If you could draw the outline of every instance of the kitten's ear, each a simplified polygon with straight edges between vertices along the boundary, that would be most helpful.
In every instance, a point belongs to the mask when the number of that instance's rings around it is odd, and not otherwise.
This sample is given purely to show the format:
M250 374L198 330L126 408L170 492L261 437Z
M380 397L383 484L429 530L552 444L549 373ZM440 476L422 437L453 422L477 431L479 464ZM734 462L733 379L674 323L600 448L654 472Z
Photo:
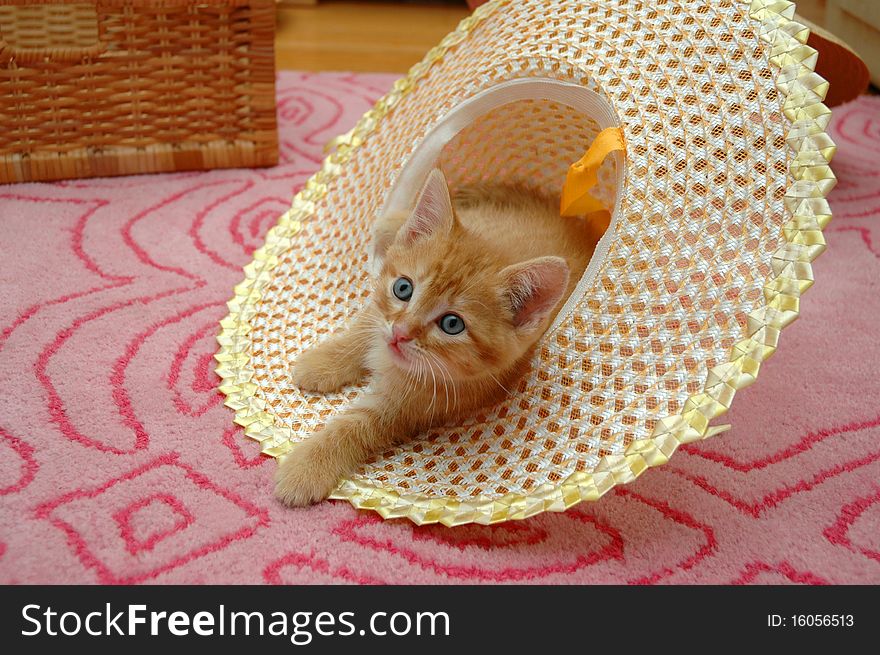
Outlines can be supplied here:
M445 176L440 169L435 168L429 174L421 190L413 212L402 228L402 236L408 244L418 239L435 234L448 232L453 226L453 212L451 200Z
M395 212L377 217L372 227L369 254L370 269L373 275L377 275L381 269L388 249L394 241L401 227L409 217L407 212Z
M509 266L502 271L507 286L506 293L513 312L513 320L515 327L528 330L539 327L557 305L568 287L569 267L564 259L554 256L546 256Z

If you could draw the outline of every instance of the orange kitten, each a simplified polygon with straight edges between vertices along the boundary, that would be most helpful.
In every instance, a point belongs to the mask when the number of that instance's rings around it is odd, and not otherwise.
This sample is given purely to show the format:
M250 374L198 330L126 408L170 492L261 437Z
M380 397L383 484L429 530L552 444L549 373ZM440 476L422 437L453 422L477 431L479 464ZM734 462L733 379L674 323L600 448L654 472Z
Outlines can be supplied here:
M320 431L293 447L277 469L276 496L288 505L305 505L325 498L340 481L371 456L434 425L454 421L500 400L527 368L533 348L582 275L596 244L580 220L560 218L557 202L520 188L475 186L458 193L453 207L444 175L436 169L428 176L412 214L386 217L377 224L374 234L374 255L381 266L370 302L351 325L299 356L293 368L292 379L301 389L317 392L335 391L372 373L371 386L355 404L329 421Z

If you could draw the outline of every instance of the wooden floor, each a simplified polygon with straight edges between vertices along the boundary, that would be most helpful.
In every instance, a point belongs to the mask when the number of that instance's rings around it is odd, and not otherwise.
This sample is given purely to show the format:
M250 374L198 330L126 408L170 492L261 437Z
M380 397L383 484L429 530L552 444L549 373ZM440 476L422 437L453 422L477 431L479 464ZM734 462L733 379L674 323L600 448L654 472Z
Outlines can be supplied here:
M464 1L426 4L379 2L337 2L322 0L315 6L279 6L276 39L276 58L278 68L316 71L329 70L383 72L405 72L470 13Z
M825 20L826 0L796 0L796 9L798 14L815 24L821 27L825 27Z
M313 0L281 0L278 11L278 24L276 36L276 56L278 68L316 71L329 70L404 73L470 13L464 0L447 0L394 2L317 0L315 5L294 4ZM821 26L824 22L825 0L798 0L797 7L801 15Z

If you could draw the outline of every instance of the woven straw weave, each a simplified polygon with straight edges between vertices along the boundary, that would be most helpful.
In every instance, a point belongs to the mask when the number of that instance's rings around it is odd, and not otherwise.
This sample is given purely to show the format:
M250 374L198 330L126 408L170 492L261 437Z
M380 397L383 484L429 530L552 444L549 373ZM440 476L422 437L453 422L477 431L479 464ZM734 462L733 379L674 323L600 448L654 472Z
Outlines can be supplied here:
M564 180L569 165L583 155L600 130L595 120L566 105L544 99L530 99L497 107L470 124L443 147L439 162L453 194L458 187L480 183L503 182L507 184L519 184L539 188L552 197L560 194L560 180ZM609 157L598 170L599 181L591 193L609 207L615 206L616 165L613 157Z
M589 500L667 460L678 446L710 434L709 421L727 410L737 389L753 381L763 360L775 351L779 330L797 317L799 296L811 283L810 261L824 249L821 230L831 217L825 197L835 181L828 164L834 148L824 131L830 113L821 103L827 85L812 72L816 52L804 45L808 31L793 21L794 6L784 1L556 0L488 3L469 18L367 114L299 194L247 269L221 327L218 373L237 420L269 455L280 456L362 392L359 388L325 396L300 392L289 380L289 367L299 353L350 321L368 296L367 250L370 223L418 144L458 103L508 80L543 77L580 84L601 95L617 116L628 144L622 187L616 188L613 168L602 173L604 199L617 201L608 247L540 345L531 370L508 399L462 425L439 429L380 455L339 486L333 496L390 517L405 516L418 523L487 523L520 518ZM453 181L529 179L558 194L568 165L580 157L598 127L590 117L538 98L497 109L466 128L444 149L439 162Z
M278 160L274 96L274 2L270 0L99 0L95 2L0 0L0 175L1 183L205 168L272 165Z

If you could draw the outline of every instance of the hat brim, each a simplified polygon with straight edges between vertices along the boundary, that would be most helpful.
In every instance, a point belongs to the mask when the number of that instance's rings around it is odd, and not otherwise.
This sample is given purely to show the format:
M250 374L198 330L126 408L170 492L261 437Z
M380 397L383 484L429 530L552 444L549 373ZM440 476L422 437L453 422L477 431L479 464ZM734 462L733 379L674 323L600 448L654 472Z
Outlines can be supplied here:
M832 216L825 198L835 182L828 163L835 149L825 132L830 113L822 103L828 85L813 72L817 53L805 44L809 30L794 21L791 2L727 0L709 8L673 15L616 13L605 4L556 1L556 33L544 27L534 40L510 41L541 20L534 3L493 2L475 11L365 115L312 177L255 254L221 324L217 370L237 423L272 456L280 456L360 392L355 389L321 398L297 392L285 373L295 354L352 317L370 291L365 247L370 219L380 209L418 143L453 105L493 84L543 71L603 92L621 120L628 143L626 172L608 248L542 343L533 371L508 401L465 426L440 430L382 455L336 489L332 496L389 517L405 517L417 523L494 523L567 508L636 478L649 468L667 462L678 447L713 433L710 421L728 410L737 391L755 380L762 362L775 351L780 331L797 318L800 295L813 283L810 262L824 250L822 230ZM561 33L592 36L595 52L573 51ZM484 40L505 42L506 61L486 63ZM649 53L626 38L634 20L646 34ZM663 78L670 57L684 86ZM719 113L719 107L737 108L715 124L699 116ZM707 167L715 173L716 190L705 184ZM730 76L759 64L757 75ZM520 60L510 55L515 48L526 48ZM737 52L754 59L740 66ZM463 91L441 93L457 83ZM633 61L636 50L647 59Z

